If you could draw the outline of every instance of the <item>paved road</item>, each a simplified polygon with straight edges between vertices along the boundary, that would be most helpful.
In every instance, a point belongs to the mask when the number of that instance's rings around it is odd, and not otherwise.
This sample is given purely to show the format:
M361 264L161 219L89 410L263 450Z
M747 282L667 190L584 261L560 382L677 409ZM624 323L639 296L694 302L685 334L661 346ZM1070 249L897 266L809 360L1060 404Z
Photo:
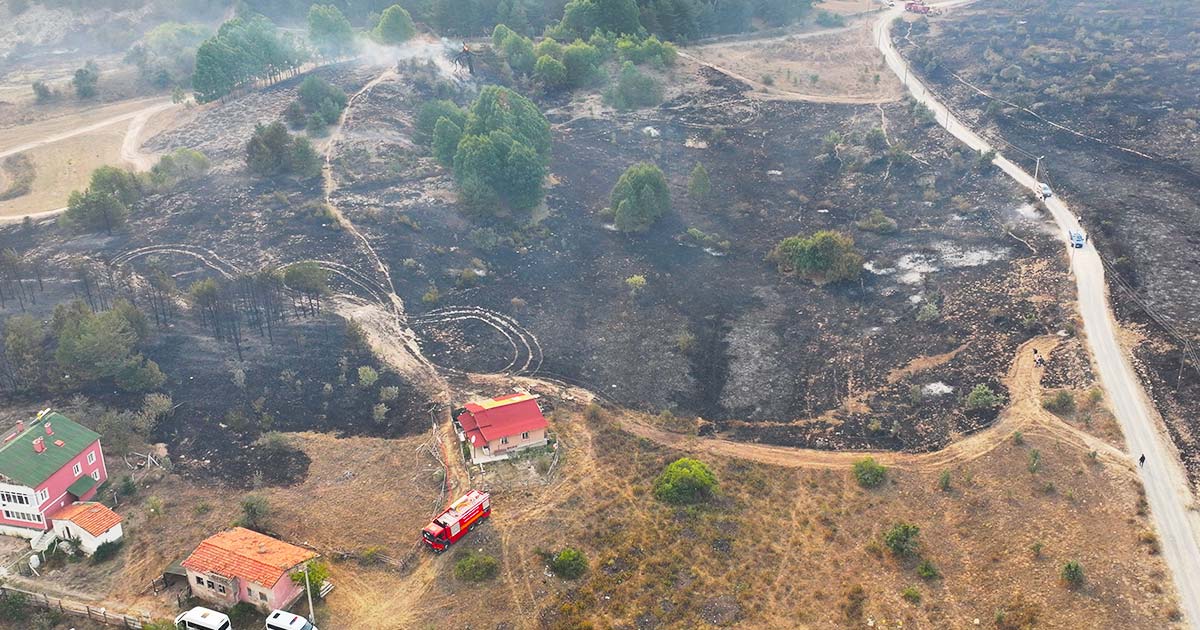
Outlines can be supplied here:
M1081 249L1069 249L1072 269L1077 284L1078 304L1089 346L1105 390L1124 434L1131 461L1144 453L1147 459L1145 467L1139 470L1153 518L1162 542L1162 553L1174 576L1180 604L1190 628L1200 630L1200 516L1192 507L1193 497L1175 447L1165 432L1161 420L1150 403L1130 363L1128 355L1118 342L1114 318L1108 304L1103 264L1098 253L1090 246ZM975 151L991 150L991 146L951 114L906 67L905 62L888 37L890 25L903 11L896 9L884 14L875 26L876 41L888 64L915 98L933 111L939 124ZM1059 197L1051 197L1046 203L1059 228L1065 245L1068 230L1082 230L1077 217ZM1032 176L1002 156L998 156L994 163L1022 186L1037 191L1038 185Z

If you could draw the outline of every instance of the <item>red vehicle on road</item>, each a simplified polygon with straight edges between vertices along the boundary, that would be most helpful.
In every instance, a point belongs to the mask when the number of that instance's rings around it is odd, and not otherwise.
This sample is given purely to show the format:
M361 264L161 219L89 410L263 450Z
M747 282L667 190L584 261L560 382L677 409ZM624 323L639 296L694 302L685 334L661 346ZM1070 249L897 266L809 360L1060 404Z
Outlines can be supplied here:
M922 14L932 14L932 7L925 5L923 1L917 1L910 1L906 3L905 10L913 13Z
M436 552L441 552L457 541L484 519L490 517L490 494L477 490L472 490L452 504L444 511L436 517L422 531L423 541Z

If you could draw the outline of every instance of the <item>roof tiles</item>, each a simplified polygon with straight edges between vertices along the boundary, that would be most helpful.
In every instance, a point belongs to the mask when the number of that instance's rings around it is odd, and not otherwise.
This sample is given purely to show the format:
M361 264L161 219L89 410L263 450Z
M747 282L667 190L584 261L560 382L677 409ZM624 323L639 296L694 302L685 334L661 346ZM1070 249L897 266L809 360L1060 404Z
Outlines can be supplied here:
M93 536L100 536L122 522L122 517L101 503L91 502L83 502L70 505L59 511L52 516L52 520L62 520L69 521L83 529Z
M274 586L289 570L304 562L317 556L316 553L241 527L236 527L206 538L181 565L187 568L202 573L213 573L232 578L237 578L256 583L269 588Z

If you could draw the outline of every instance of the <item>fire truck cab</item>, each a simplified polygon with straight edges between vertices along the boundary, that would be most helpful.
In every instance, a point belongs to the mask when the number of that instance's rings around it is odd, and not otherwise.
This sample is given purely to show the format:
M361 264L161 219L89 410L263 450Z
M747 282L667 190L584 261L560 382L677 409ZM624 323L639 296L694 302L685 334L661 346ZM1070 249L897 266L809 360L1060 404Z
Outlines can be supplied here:
M445 510L431 521L422 531L423 540L434 551L440 553L459 540L479 522L490 517L490 494L477 490L472 490L453 503Z

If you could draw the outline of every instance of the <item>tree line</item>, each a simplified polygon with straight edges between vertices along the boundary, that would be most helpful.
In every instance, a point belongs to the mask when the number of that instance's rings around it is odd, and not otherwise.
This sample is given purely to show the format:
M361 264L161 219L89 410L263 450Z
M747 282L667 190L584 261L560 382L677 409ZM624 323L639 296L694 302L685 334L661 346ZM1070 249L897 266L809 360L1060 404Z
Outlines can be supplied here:
M223 23L215 36L204 41L197 50L192 84L198 102L209 102L222 98L240 87L258 80L275 80L298 69L309 57L308 51L288 34L281 33L270 20L260 15L245 18L239 17Z

